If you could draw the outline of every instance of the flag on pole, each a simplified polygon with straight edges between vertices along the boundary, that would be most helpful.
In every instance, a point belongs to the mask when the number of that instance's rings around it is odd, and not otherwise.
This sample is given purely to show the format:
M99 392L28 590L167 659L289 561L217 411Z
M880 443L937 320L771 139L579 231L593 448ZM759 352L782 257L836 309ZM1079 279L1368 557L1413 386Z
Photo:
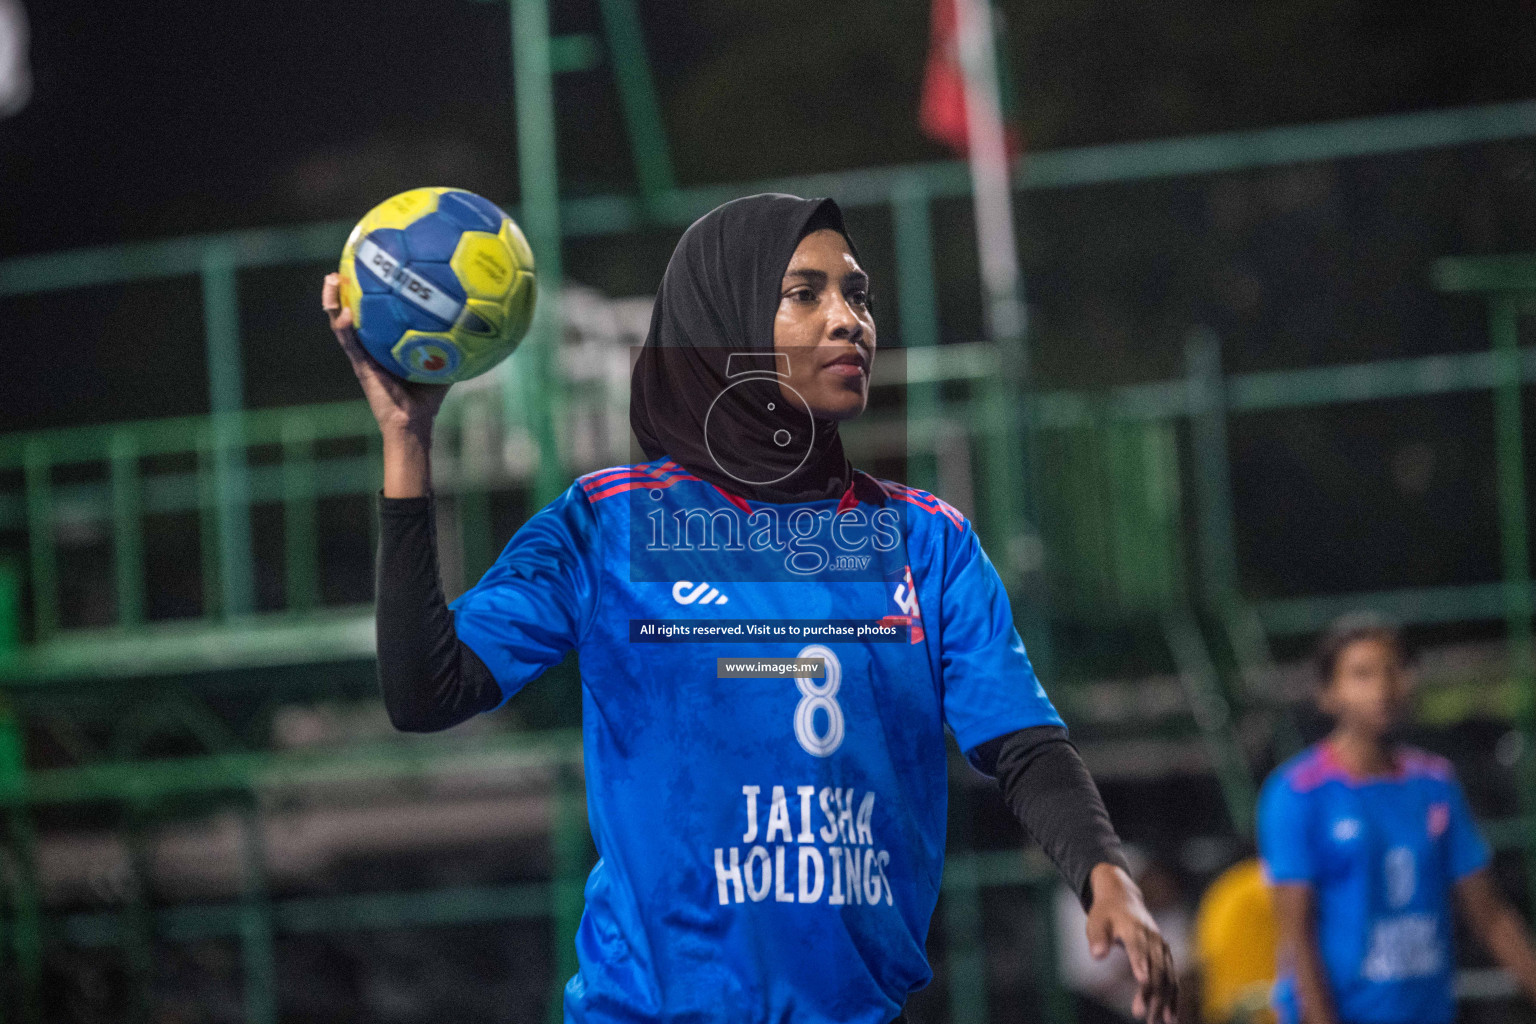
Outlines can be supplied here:
M930 44L925 70L920 109L920 123L926 134L956 151L961 157L969 154L967 115L968 111L966 78L961 56L958 0L932 0ZM1019 135L1012 125L1003 125L1009 160L1018 156L1023 149Z

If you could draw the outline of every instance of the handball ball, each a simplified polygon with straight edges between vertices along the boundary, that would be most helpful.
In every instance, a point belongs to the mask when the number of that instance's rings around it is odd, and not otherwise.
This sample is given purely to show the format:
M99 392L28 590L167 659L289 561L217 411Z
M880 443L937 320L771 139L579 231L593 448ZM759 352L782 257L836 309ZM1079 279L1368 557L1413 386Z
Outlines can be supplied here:
M418 188L393 196L370 211L354 228L345 245L340 263L341 301L352 313L357 337L368 352L391 373L410 381L444 384L468 379L490 370L515 349L529 328L536 300L534 256L521 230L501 208L473 193L458 188Z

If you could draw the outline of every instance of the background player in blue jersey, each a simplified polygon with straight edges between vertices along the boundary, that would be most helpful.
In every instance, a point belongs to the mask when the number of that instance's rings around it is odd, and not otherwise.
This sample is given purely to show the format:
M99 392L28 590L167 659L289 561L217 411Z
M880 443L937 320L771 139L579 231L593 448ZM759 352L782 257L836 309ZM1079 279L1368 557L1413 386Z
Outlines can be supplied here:
M1523 922L1497 890L1489 872L1490 850L1479 834L1448 761L1391 741L1408 708L1412 682L1399 633L1378 619L1342 619L1320 643L1317 656L1319 706L1337 722L1329 737L1278 768L1265 783L1259 814L1260 851L1274 891L1281 946L1281 972L1274 999L1282 1021L1312 1024L1439 1024L1455 1019L1452 903L1459 906L1471 932L1514 977L1528 996L1536 1000L1536 961Z
M600 860L589 877L577 946L580 969L564 989L567 1020L886 1024L931 976L923 950L942 871L946 815L946 729L977 768L997 778L1007 801L1087 904L1090 944L1097 955L1123 943L1140 984L1133 1012L1171 1023L1176 993L1172 960L1131 879L1099 796L1028 661L999 578L963 515L932 495L853 470L844 455L836 424L864 411L876 339L867 278L833 202L763 194L723 205L688 228L667 267L632 382L631 420L645 459L587 475L521 527L481 583L446 608L438 582L430 491L430 429L444 390L403 383L381 371L356 344L329 278L322 298L384 434L385 466L377 592L379 675L390 717L404 730L436 730L498 706L574 648L580 658L588 813ZM889 639L795 638L782 623L889 623ZM794 674L728 675L718 658L809 658ZM678 623L699 625L703 638L674 642ZM746 625L784 632L731 640Z

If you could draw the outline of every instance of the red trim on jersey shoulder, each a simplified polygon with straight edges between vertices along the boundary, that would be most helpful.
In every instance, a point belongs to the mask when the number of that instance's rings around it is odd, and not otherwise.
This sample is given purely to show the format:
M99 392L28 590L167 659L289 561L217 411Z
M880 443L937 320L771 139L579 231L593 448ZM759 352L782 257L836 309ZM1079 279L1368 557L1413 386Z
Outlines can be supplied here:
M1341 761L1333 744L1327 739L1315 745L1311 753L1295 766L1287 775L1287 780L1294 791L1303 793L1312 791L1330 781L1338 781L1352 787L1387 781L1404 781L1411 778L1429 778L1445 781L1453 778L1453 768L1448 760L1416 748L1404 747L1394 752L1395 769L1388 774L1365 776L1354 773Z
M729 492L715 484L711 484L719 493L723 497L729 502L742 511L751 514L752 510L746 499L742 497Z
M664 480L649 480L645 479L622 482L597 492L588 492L590 501L598 501L618 494L622 494L637 489L648 489L663 490L686 480L697 480L697 478L679 476Z
M881 481L882 485L890 496L917 506L932 514L941 514L946 518L958 529L963 528L965 520L963 515L955 508L932 494L891 481Z
M578 478L584 488L590 490L626 477L631 478L639 478L664 479L681 471L680 467L670 467L663 465L652 467L647 464L630 464L601 469Z
M1325 757L1324 751L1328 744L1319 744L1300 762L1287 773L1287 781L1292 789L1299 793L1306 793L1316 789L1331 780L1350 781L1347 773L1343 772L1334 759Z
M642 464L614 467L589 473L578 480L591 502L639 488L656 489L665 489L681 481L698 481L699 478L683 471L669 460L655 468Z

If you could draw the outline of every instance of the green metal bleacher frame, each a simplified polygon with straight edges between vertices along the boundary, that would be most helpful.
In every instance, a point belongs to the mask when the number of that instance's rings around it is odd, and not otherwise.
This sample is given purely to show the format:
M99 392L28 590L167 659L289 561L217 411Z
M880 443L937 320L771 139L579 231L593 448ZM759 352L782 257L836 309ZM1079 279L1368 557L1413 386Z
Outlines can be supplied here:
M0 573L0 796L19 870L8 879L0 962L16 966L20 1019L39 1020L36 988L46 943L145 945L149 936L233 935L241 940L249 1021L275 1021L272 940L278 932L553 917L559 979L570 974L587 852L579 780L580 738L570 733L419 739L316 753L242 749L211 738L197 758L113 759L28 771L19 719L45 695L130 676L175 679L183 673L371 658L370 609L322 607L318 600L315 503L326 496L371 494L379 485L375 425L362 402L245 411L239 384L239 273L252 268L327 262L339 251L350 224L335 222L120 245L0 260L0 298L186 276L202 282L212 415L0 436L0 469L20 484L0 491L0 529L27 534L25 561ZM1247 825L1252 787L1219 704L1234 694L1212 670L1190 608L1214 614L1253 658L1267 636L1315 632L1341 611L1371 605L1409 624L1503 619L1526 739L1521 817L1493 828L1501 845L1530 849L1536 801L1536 693L1522 391L1536 381L1536 348L1519 345L1516 320L1536 293L1536 258L1447 259L1435 270L1438 289L1484 296L1490 313L1491 351L1231 376L1222 372L1217 338L1192 329L1185 377L1094 392L1036 392L1000 378L997 354L986 342L939 344L930 204L969 193L967 168L956 161L686 189L673 185L632 8L625 0L602 0L603 18L636 149L639 194L560 199L554 158L553 75L591 62L587 43L549 38L544 0L511 0L522 195L510 208L534 240L545 297L559 296L561 240L681 227L726 198L766 190L836 196L844 206L889 208L906 363L907 425L914 483L931 483L936 425L947 416L965 423L986 459L996 401L1023 402L1033 436L1077 434L1104 448L1106 465L1135 466L1193 508L1193 581L1170 562L1130 562L1112 553L1096 562L1099 590L1169 614L1169 636L1210 702L1200 721L1238 828ZM559 769L555 870L548 884L284 901L268 898L254 854L245 896L233 905L47 917L26 871L35 808L103 801L143 808L184 793L222 793L238 806L254 792L358 774L402 779L483 759L544 764ZM1226 435L1230 418L1266 411L1457 393L1488 392L1495 402L1503 578L1476 585L1261 601L1245 599L1238 586ZM1324 124L1032 154L1014 174L1019 191L1211 173L1536 137L1536 101ZM541 320L516 360L520 378L539 382L491 411L517 409L541 450L537 480L462 477L453 486L466 550L494 551L486 495L513 484L547 498L578 468L562 464L555 424L568 398L556 389L557 303L541 300ZM1050 874L1016 854L958 853L947 860L942 909L951 1018L958 1024L986 1021L986 980L980 945L981 892L994 886L1029 885L1047 919ZM203 617L173 624L145 622L142 517L171 510L196 511L203 527ZM63 510L105 524L112 537L117 623L88 631L60 627L55 526ZM250 506L276 502L284 508L285 609L254 613ZM984 538L1013 535L1018 496L981 491L976 508ZM1167 503L1107 514L1106 528L1169 538ZM1188 425L1191 494L1181 495L1168 447L1174 425ZM55 483L59 466L103 466L99 483ZM1049 962L1038 976L1053 1019L1066 1011ZM146 474L145 458L179 454L193 468ZM940 385L958 380L975 388L964 408L944 400ZM321 442L352 442L357 454L320 458ZM464 409L449 407L443 430L458 431ZM247 456L258 446L281 453L256 466Z

